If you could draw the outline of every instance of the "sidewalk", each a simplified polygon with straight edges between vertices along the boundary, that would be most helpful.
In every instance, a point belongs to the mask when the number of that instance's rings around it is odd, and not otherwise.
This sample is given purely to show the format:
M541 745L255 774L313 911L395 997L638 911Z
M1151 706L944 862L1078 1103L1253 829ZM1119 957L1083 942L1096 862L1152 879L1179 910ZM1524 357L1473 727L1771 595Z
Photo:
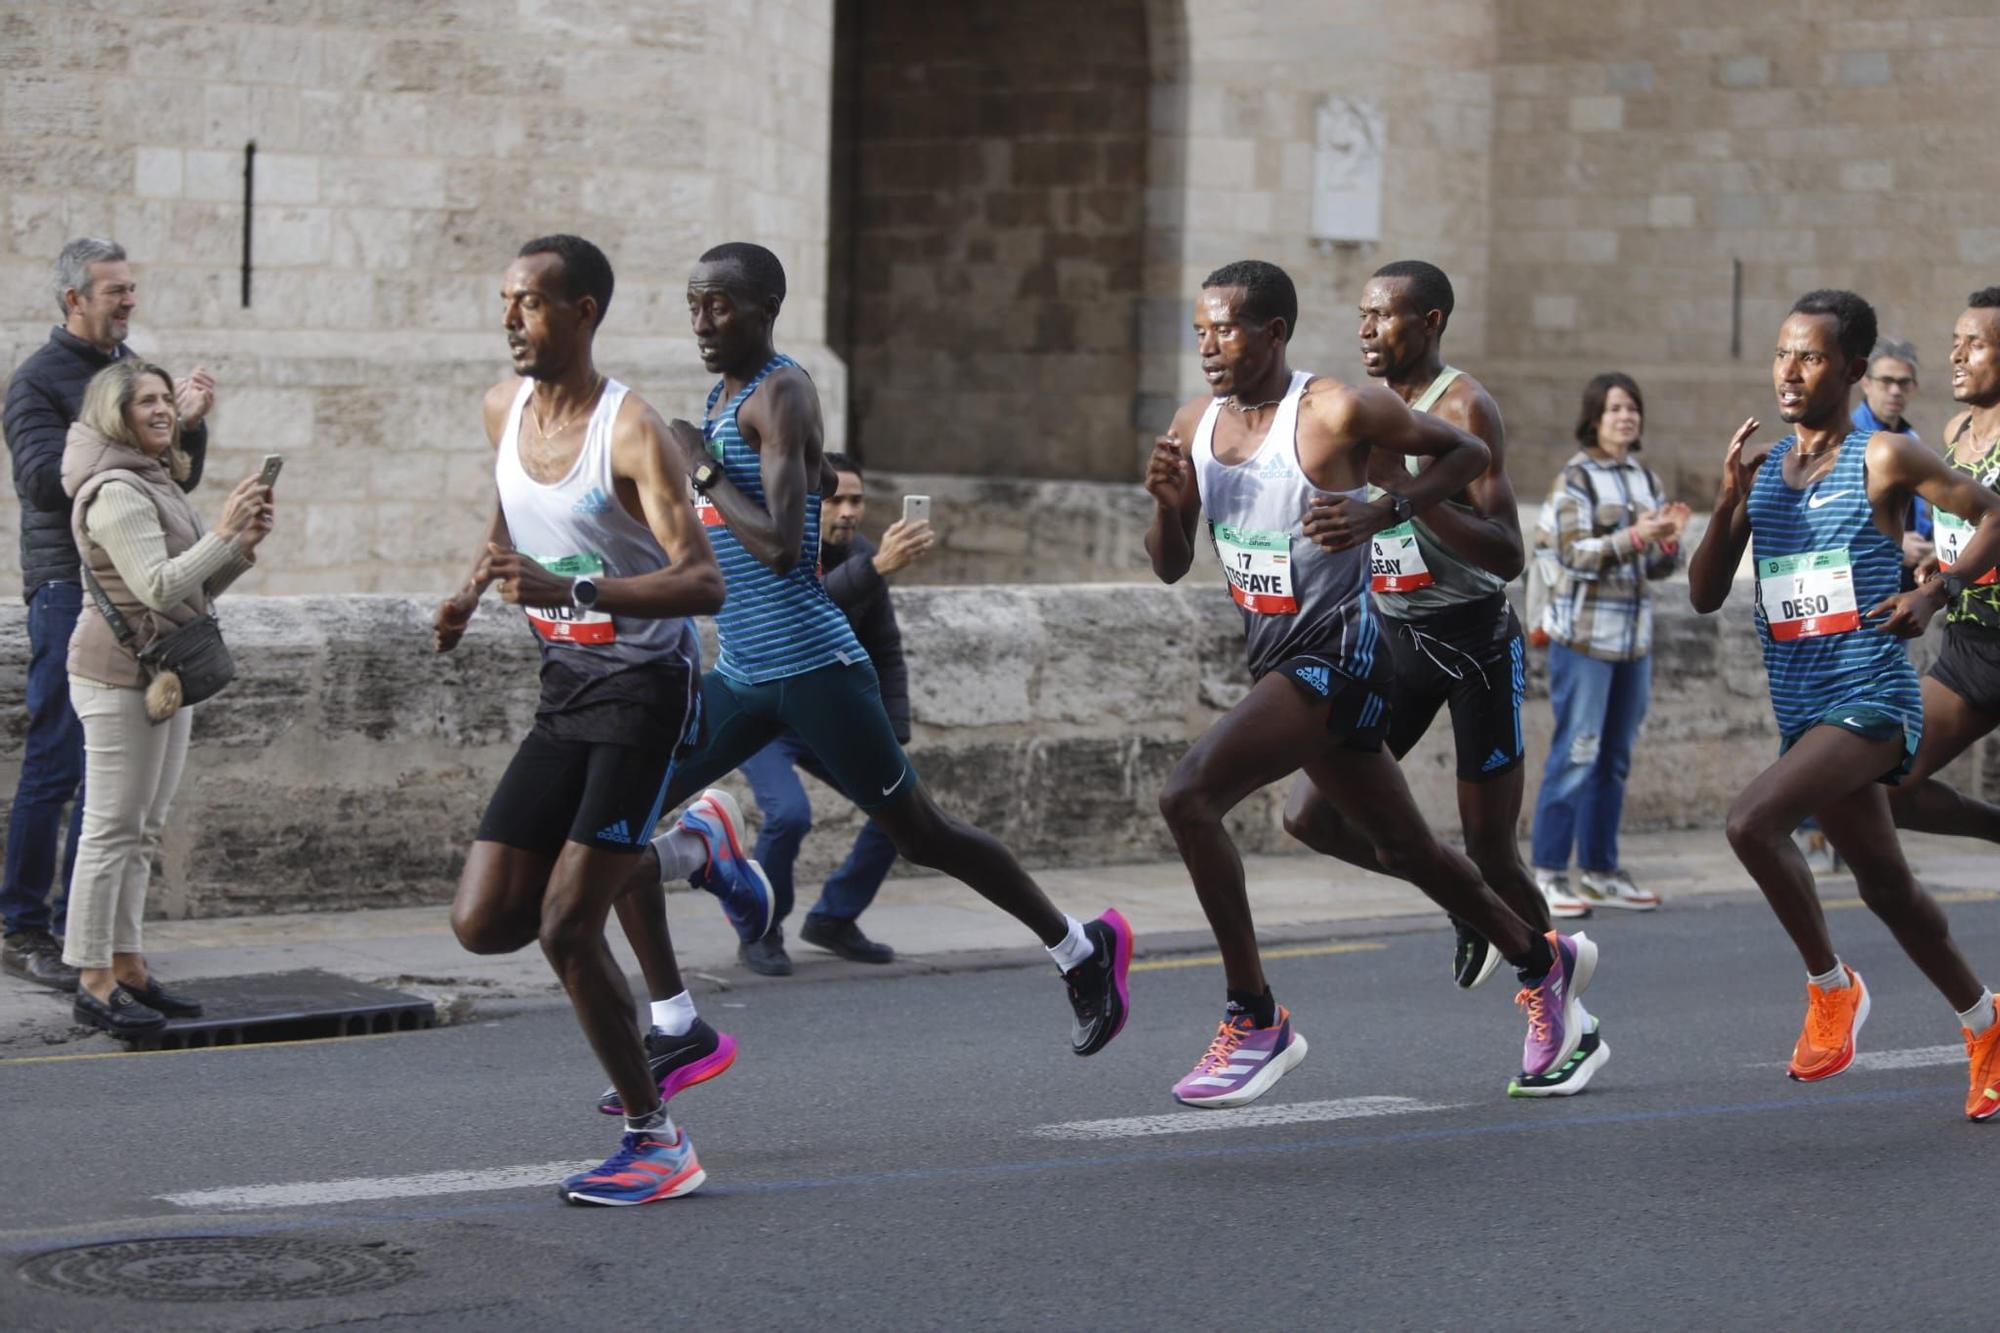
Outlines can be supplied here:
M451 934L446 907L147 923L147 956L162 978L172 981L314 968L427 996L438 1004L442 1023L529 1005L566 1003L538 949L488 958L465 953ZM867 933L896 947L900 961L888 966L853 965L788 937L797 978L869 977L1047 963L1019 925L959 884L939 877L892 878L863 920ZM1246 857L1246 867L1261 938L1281 943L1392 929L1444 929L1443 917L1413 887L1312 855ZM1141 953L1209 952L1213 945L1185 871L1178 862L1036 871L1037 879L1061 907L1084 920L1114 905L1133 922ZM1627 835L1626 864L1640 882L1662 893L1668 912L1689 899L1756 892L1716 829ZM710 896L692 891L668 895L669 917L683 972L696 994L791 982L752 975L736 962L736 939ZM33 1053L61 1043L65 1051L120 1050L119 1044L71 1024L67 997L0 974L0 1057ZM1985 844L1911 834L1904 839L1917 873L1938 890L1985 891L1992 886L1995 860ZM1852 879L1842 874L1819 881L1828 900L1853 897ZM630 952L614 929L614 949L629 974L638 974Z

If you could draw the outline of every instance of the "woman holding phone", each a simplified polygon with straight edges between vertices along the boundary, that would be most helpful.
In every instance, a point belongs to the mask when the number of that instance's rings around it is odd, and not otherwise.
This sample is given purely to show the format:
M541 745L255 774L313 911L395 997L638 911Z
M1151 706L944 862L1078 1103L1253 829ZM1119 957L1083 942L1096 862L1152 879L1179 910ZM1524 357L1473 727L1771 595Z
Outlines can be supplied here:
M188 460L180 450L174 384L165 370L134 357L113 362L91 379L63 455L63 485L74 501L71 522L89 591L68 651L71 700L84 729L86 765L83 821L71 892L64 960L82 973L72 1012L78 1022L127 1039L156 1030L170 1018L198 1016L200 1004L167 990L150 973L141 949L141 925L152 864L186 757L192 709L182 705L157 722L148 710L149 671L114 630L95 594L98 589L142 647L212 612L212 599L254 563L253 552L273 527L272 489L257 474L245 479L226 498L216 532L204 535L201 522L175 481L187 475Z

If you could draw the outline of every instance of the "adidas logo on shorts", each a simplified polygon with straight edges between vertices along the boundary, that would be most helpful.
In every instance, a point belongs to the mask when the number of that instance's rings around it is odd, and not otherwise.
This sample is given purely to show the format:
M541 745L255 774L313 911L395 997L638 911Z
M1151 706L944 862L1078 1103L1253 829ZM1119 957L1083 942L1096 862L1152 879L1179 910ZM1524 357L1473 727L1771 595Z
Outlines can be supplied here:
M596 835L599 840L629 844L634 841L629 828L627 821L620 819L611 825L599 830Z
M1294 672L1296 678L1313 689L1322 696L1328 696L1330 688L1330 670L1322 666L1296 668Z

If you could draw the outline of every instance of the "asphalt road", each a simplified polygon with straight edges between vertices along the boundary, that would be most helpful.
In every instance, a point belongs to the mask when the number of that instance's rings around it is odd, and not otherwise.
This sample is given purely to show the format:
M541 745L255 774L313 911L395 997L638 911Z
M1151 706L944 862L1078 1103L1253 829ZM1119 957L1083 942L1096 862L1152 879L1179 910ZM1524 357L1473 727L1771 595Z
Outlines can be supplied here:
M1307 1061L1249 1114L1179 1111L1166 1092L1204 1048L1220 1009L1222 975L1211 961L1154 958L1133 973L1134 1022L1101 1056L1070 1057L1061 985L1043 970L766 984L708 999L703 1011L742 1042L737 1067L673 1103L711 1178L701 1195L636 1210L566 1208L553 1195L554 1163L602 1157L617 1131L588 1108L603 1082L565 1010L382 1039L139 1056L0 1061L0 1141L7 1144L0 1242L0 1319L7 1327L308 1328L361 1320L384 1330L636 1325L877 1328L1216 1327L1990 1327L1991 1202L2000 1172L2000 1129L1963 1120L1964 1067L1953 1016L1862 910L1836 912L1836 939L1875 991L1862 1064L1838 1080L1806 1088L1781 1072L1803 1012L1803 973L1762 905L1735 900L1589 924L1605 953L1589 998L1614 1053L1589 1093L1569 1100L1507 1100L1522 1029L1502 978L1467 996L1449 986L1444 932L1356 934L1270 963L1276 989L1313 1045ZM51 1291L39 1282L185 1278L189 1249L247 1251L219 1270L234 1299L180 1302ZM1961 939L1990 976L2000 977L2000 911L1973 902L1952 908ZM124 1248L100 1272L59 1250L138 1238L174 1238L165 1259ZM357 1289L271 1300L266 1284L333 1273Z

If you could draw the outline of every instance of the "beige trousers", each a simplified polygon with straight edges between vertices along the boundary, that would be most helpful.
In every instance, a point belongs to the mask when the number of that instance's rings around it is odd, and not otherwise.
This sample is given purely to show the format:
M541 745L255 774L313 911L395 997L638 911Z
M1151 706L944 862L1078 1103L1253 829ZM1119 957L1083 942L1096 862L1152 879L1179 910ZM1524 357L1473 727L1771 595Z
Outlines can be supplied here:
M71 703L83 726L86 752L84 813L69 900L64 962L78 968L110 968L113 953L141 953L143 917L150 876L170 805L181 778L189 741L192 709L183 706L166 723L155 724L146 716L143 689L113 687L73 675L69 677Z

